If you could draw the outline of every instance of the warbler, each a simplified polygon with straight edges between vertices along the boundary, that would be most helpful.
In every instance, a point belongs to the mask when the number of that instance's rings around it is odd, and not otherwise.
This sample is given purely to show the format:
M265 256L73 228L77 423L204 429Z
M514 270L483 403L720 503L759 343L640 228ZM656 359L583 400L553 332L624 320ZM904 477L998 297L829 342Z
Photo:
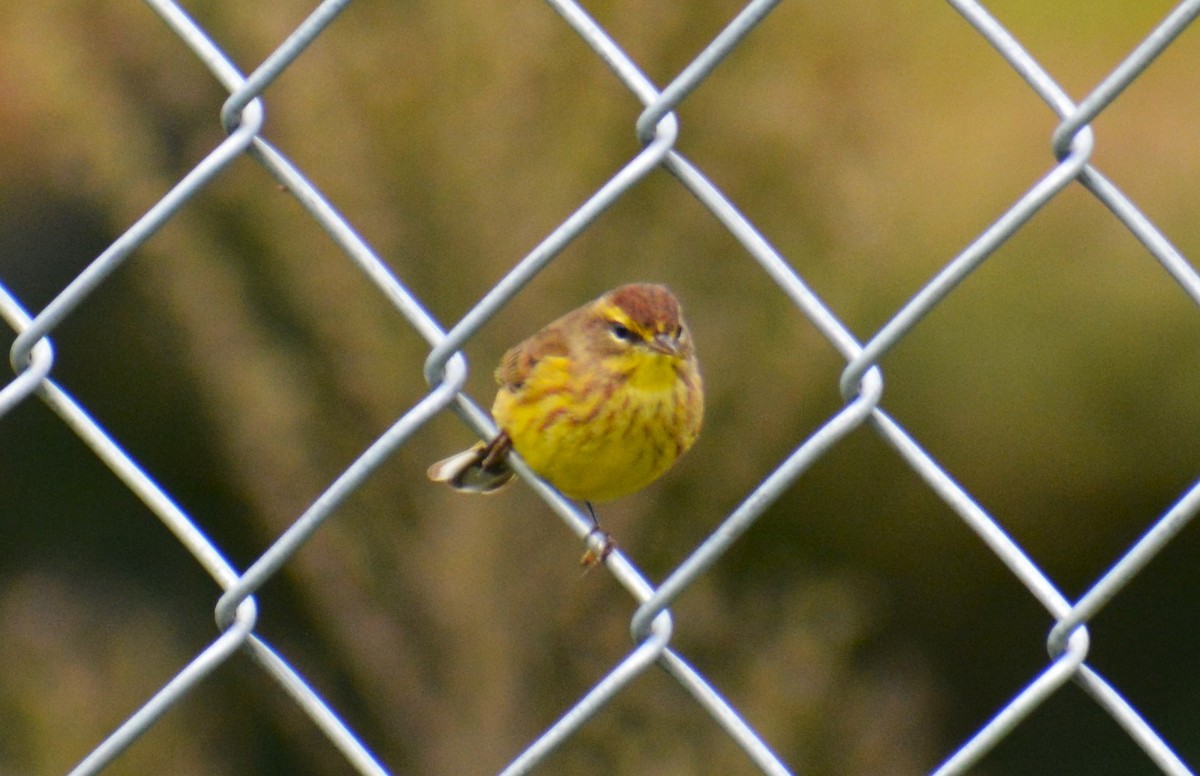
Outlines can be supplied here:
M430 466L427 476L465 491L492 493L514 477L504 457L514 449L532 470L568 497L590 503L606 501L637 491L657 479L691 447L700 432L703 414L703 389L693 345L677 298L663 285L639 283L621 286L554 321L504 354L494 376L500 386L491 411L499 430L498 436Z

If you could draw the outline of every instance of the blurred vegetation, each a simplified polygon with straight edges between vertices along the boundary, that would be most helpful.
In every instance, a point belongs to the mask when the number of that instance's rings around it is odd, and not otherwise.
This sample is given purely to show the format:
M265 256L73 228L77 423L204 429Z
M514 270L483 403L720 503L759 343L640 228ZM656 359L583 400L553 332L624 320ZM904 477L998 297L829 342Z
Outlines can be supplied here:
M55 376L170 493L238 567L246 567L379 433L423 395L425 345L288 196L245 159L212 183L55 332ZM676 606L676 643L799 773L916 775L930 770L1043 668L1050 617L887 446L862 429L809 471ZM1069 596L1080 595L1196 479L1200 448L1200 317L1167 275L1087 192L1074 188L1056 199L885 358L885 407L1006 528ZM745 212L853 332L865 338L1050 167L1054 116L948 5L784 2L682 106L679 147ZM631 600L602 572L579 578L577 543L524 487L487 499L458 496L425 482L424 466L470 439L448 415L420 431L260 593L261 633L291 659L395 773L492 773L513 757L627 652ZM449 325L638 149L632 128L640 106L551 11L539 3L390 3L358 1L266 93L267 136L300 166L439 319ZM0 771L60 773L79 760L215 636L210 611L220 592L165 530L45 408L32 399L0 421L0 669ZM667 575L784 456L839 408L840 359L709 215L666 173L655 173L604 215L468 344L472 395L490 403L492 365L505 348L556 315L626 280L668 282L685 302L704 367L710 403L704 436L678 468L649 490L601 509L621 545L654 580ZM35 313L220 140L221 89L145 5L51 0L0 6L0 279ZM1189 529L1095 620L1090 658L1187 760L1200 762L1193 707L1200 690L1197 533ZM342 773L346 764L271 682L242 657L221 670L115 762L115 773ZM1095 161L1188 256L1200 255L1194 191L1200 172L1200 39L1190 30L1097 121ZM589 723L543 769L555 773L749 774L747 761L671 679L651 671ZM1170 10L1170 2L995 2L992 9L1073 96L1082 97ZM986 759L979 773L1150 773L1151 765L1082 692L1066 687ZM654 80L665 85L739 9L739 2L589 2L588 7ZM311 4L196 1L188 9L248 72L309 12Z

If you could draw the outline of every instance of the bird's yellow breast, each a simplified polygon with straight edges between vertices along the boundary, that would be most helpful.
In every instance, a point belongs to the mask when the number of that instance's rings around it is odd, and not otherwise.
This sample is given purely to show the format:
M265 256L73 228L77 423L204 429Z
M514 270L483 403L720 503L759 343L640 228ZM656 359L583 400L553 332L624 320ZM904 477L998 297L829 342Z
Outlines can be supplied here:
M699 430L702 407L699 378L690 365L668 356L618 356L609 360L604 369L584 380L572 374L568 358L545 359L519 389L499 391L493 409L493 416L512 441L513 447L531 468L570 498L599 502L613 499L644 487L665 472L694 441ZM681 368L692 370L681 377Z

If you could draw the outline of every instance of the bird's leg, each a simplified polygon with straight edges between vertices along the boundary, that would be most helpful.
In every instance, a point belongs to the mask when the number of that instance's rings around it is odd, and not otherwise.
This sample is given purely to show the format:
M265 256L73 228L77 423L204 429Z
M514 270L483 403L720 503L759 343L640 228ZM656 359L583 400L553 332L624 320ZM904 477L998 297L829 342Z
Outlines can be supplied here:
M585 505L592 522L592 527L584 539L587 548L580 562L586 571L604 562L615 548L616 544L612 536L601 528L593 507L589 501L584 501ZM598 551L595 546L599 546Z
M485 472L493 472L499 467L504 466L504 457L512 447L511 440L506 432L501 430L496 437L487 444L483 457L480 462L480 468Z

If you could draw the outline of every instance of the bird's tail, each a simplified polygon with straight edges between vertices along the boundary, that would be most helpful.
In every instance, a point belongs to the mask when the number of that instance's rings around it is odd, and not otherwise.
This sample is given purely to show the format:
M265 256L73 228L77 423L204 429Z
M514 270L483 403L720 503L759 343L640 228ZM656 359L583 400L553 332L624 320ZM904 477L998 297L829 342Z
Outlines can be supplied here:
M432 464L427 471L428 478L436 482L445 482L457 490L468 492L483 493L495 492L507 484L514 477L514 472L507 465L504 456L510 446L507 435L501 434L490 442L479 442L467 450Z

